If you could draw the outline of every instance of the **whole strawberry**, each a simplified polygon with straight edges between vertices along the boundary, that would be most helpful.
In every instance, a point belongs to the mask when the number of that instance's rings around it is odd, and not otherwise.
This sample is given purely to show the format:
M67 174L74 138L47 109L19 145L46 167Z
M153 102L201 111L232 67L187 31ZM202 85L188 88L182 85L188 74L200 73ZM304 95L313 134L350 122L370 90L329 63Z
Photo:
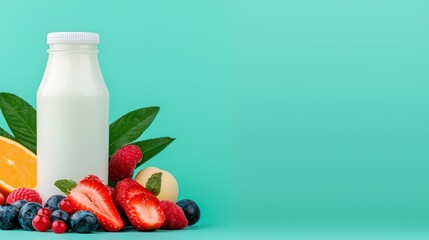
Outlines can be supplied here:
M29 202L35 202L41 204L42 202L42 200L40 196L35 190L27 188L20 188L16 189L11 193L7 196L6 202L7 204L11 204L19 200L26 200Z
M135 145L125 145L115 152L112 156L109 163L109 181L117 182L126 178L131 178L134 172L137 163L141 162L142 157L142 153L139 147Z

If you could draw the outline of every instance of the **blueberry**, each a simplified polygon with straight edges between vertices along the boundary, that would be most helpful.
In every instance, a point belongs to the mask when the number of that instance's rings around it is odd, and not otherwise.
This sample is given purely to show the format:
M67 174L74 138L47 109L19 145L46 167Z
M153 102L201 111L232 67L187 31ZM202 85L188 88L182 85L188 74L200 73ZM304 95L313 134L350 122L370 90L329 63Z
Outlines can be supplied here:
M37 213L42 207L39 203L33 202L28 202L20 209L18 217L19 224L21 225L23 229L29 231L33 231L35 230L33 226L32 227L32 222L33 218L37 215Z
M193 201L189 199L185 199L178 202L177 201L177 205L181 207L184 212L186 217L188 221L188 226L189 226L193 225L199 221L200 217L200 209L197 204Z
M49 197L44 206L46 208L50 209L51 211L52 212L56 210L59 210L59 204L61 200L65 198L65 196L61 195L51 195L53 196Z
M16 207L17 207L18 211L27 203L29 202L26 200L17 200L19 201L15 201L15 202L11 204ZM17 224L17 228L22 228L20 224Z
M17 210L19 210L27 203L29 202L26 200L19 200L11 204L19 209Z
M7 204L0 207L0 229L5 230L9 230L14 228L18 226L18 216L19 212L18 208L12 205L8 204Z
M51 215L50 219L52 223L57 220L62 220L67 225L67 229L71 228L70 227L70 215L66 212L62 210L56 210L52 212Z
M96 216L92 213L87 211L76 211L72 216L70 221L72 230L78 233L89 233L98 229L98 220Z

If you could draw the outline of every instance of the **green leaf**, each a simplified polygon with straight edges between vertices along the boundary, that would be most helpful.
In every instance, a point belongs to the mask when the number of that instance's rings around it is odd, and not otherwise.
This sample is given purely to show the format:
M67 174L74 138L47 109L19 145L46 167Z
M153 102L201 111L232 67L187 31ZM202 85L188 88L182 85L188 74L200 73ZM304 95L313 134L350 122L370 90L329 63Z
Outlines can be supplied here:
M174 138L166 137L162 137L160 138L150 139L132 143L131 144L139 146L143 154L143 159L138 163L136 167L137 167L148 161L150 159L156 155L164 149L172 142L176 139Z
M13 94L7 93L0 93L0 107L6 121L8 125L15 137L15 140L23 145L36 154L36 142L37 138L36 133L36 110L28 103L24 100L17 96Z
M14 140L14 137L9 133L7 131L0 127L0 136L13 140Z
M57 180L54 184L56 187L60 189L63 193L68 194L69 194L71 190L77 186L77 183L75 181L66 179L59 179L61 180Z
M146 188L150 191L156 196L158 196L160 192L161 188L161 182L162 172L158 172L160 173L154 173L148 180L146 184Z
M110 137L109 142L109 154L111 155L117 150L124 145L129 143L137 139L150 125L153 121L160 109L159 107L148 107L135 110L126 114L115 121L110 125L109 134Z

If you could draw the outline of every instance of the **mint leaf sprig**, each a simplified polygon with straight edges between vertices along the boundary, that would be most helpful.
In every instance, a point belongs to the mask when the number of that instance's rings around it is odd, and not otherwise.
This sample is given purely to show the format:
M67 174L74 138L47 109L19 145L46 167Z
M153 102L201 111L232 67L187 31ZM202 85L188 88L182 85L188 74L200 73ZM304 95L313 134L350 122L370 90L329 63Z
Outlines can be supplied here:
M160 173L155 173L151 175L151 176L148 180L145 186L148 190L152 192L155 196L158 196L160 192L161 188L161 182L162 172L158 172Z
M65 194L68 195L72 189L76 187L77 185L77 183L75 181L67 179L60 179L55 182L54 185Z

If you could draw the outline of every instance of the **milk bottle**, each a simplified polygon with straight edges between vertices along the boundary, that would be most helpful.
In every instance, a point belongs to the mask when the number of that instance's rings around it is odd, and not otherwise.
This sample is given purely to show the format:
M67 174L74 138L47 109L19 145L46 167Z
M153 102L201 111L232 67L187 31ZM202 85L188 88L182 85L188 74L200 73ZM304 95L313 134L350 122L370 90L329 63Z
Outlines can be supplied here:
M109 126L108 114L109 108L109 94L100 70L97 55L98 51L99 35L95 33L85 32L57 32L48 34L47 39L49 57L43 78L37 93L37 178L38 182L37 189L45 202L52 194L60 194L59 190L54 186L54 182L59 179L71 179L78 181L90 174L97 175L103 182L107 184L108 164Z

